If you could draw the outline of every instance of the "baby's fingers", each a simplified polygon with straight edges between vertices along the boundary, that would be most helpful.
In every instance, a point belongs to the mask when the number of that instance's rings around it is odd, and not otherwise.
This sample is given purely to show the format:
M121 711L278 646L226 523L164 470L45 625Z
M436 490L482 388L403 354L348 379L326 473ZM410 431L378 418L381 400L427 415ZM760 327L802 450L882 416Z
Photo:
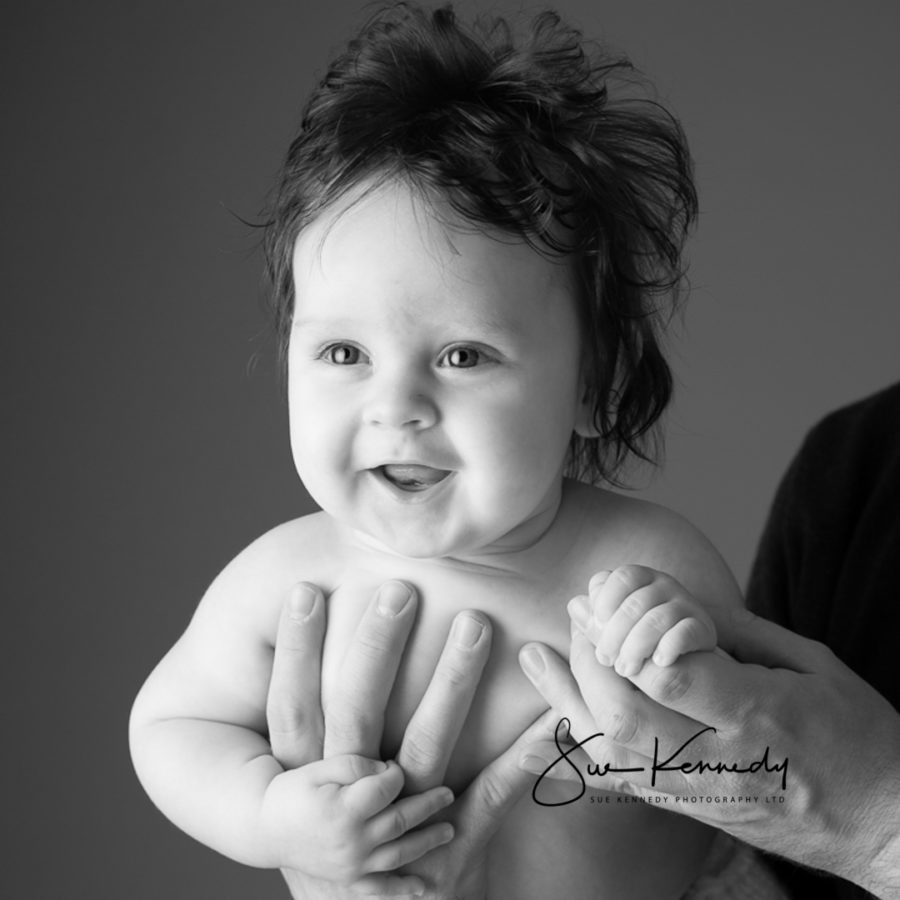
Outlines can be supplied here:
M622 643L615 661L615 670L624 677L632 677L640 671L645 661L651 657L658 666L669 665L684 654L698 650L713 650L716 645L716 635L714 625L702 609L687 607L681 602L674 600L649 609L630 630Z
M652 569L642 566L626 565L609 572L597 572L590 581L589 590L594 636L588 631L590 641L597 647L597 658L603 665L612 665L618 657L626 639L632 630L648 611L666 602L672 596L667 577ZM673 581L672 587L679 587Z
M653 662L658 666L663 667L673 664L681 655L700 650L714 650L717 645L717 634L714 626L711 621L706 621L701 617L692 616L681 620L661 637L658 645L653 655Z
M400 793L404 780L403 772L394 761L382 764L384 769L370 774L366 774L351 783L347 782L340 792L341 801L345 808L364 819L369 819L393 802Z
M595 642L597 659L601 664L610 665L619 661L630 668L639 663L651 655L660 637L686 614L683 610L676 610L656 588L651 586L636 590L624 598L619 607L604 624ZM617 664L616 669L621 675L634 674L624 671Z
M366 828L368 841L373 846L383 845L400 837L452 803L454 798L453 792L447 787L437 787L423 793L401 799L373 817L367 824Z
M449 822L439 822L405 834L398 839L376 848L370 855L364 864L364 868L371 873L392 871L417 860L434 849L450 842L454 836L454 828Z
M438 787L412 797L405 797L374 816L366 825L366 837L369 844L374 847L394 841L450 805L453 801L453 791L446 787Z
M658 580L661 573L647 567L634 565L624 565L614 570L597 572L591 579L589 585L589 593L594 619L599 626L604 626L622 606L626 599L641 589L652 585Z

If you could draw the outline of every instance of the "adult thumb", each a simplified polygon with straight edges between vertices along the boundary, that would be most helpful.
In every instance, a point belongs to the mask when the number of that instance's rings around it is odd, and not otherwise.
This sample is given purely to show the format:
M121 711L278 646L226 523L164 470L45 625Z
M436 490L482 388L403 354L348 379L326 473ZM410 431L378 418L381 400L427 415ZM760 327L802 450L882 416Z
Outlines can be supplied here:
M511 809L534 783L534 775L521 768L520 762L528 746L547 737L553 718L553 712L549 710L541 716L505 751L478 775L459 800L458 811L454 819L457 837L473 847L485 844L490 840Z
M800 672L816 671L820 666L824 645L803 637L744 608L726 608L714 607L708 609L716 624L719 646L740 662L760 665L770 668L785 668Z

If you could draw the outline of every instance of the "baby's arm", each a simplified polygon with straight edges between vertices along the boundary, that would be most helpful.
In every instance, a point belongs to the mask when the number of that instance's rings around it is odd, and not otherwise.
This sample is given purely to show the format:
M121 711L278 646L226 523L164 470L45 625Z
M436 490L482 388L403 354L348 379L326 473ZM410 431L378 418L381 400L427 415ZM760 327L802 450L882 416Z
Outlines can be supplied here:
M237 861L256 866L293 868L333 880L351 881L365 873L383 870L415 859L443 841L435 826L405 835L408 830L451 802L450 792L441 788L395 802L404 781L398 766L351 755L305 760L306 764L287 773L273 756L266 737L265 706L272 661L272 639L291 572L277 548L278 537L266 536L242 554L213 583L184 635L151 674L134 703L130 731L132 754L137 774L154 803L178 826L202 842Z
M575 598L569 606L572 616L596 648L596 657L601 664L614 666L618 673L626 677L636 675L649 657L658 666L670 665L682 655L698 650L713 650L717 640L714 623L701 604L675 579L654 569L643 566L629 565L595 574L589 583L589 596Z

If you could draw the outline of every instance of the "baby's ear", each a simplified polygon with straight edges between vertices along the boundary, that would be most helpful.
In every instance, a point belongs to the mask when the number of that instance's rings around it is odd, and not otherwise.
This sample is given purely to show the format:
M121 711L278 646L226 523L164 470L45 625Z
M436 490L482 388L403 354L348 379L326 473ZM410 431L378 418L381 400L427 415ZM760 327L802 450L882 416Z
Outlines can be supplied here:
M601 431L595 423L594 411L595 405L593 392L585 386L583 389L582 397L577 409L574 429L576 434L584 438L595 438L600 437Z

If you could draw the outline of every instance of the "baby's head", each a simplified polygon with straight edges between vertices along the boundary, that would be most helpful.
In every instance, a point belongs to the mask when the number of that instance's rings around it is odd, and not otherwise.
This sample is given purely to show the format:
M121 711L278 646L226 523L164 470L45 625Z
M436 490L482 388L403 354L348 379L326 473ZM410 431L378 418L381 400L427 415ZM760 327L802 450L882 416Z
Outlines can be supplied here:
M646 459L652 431L671 395L671 375L658 344L659 326L669 313L663 298L677 296L683 239L697 209L688 154L678 123L655 103L635 98L627 62L592 59L575 33L546 12L518 42L502 22L464 30L448 8L429 13L402 4L377 15L332 65L307 104L299 135L290 148L268 226L266 248L282 347L291 346L292 421L310 398L293 384L308 361L327 362L327 378L390 369L391 340L438 352L423 380L438 372L468 379L469 400L482 400L500 387L474 384L492 353L512 361L537 334L546 338L535 350L545 371L529 372L531 394L509 392L513 421L528 420L533 437L519 433L508 449L548 456L544 466L557 480L563 468L586 481L611 480L630 453ZM392 487L428 493L427 482L454 465L415 466L417 451L385 438L377 471ZM315 497L316 461L298 461L305 482ZM375 316L396 321L381 336L364 332ZM504 330L521 333L521 347L496 347ZM504 418L489 404L465 426L470 430L486 416ZM445 415L436 407L430 414L407 413L417 423ZM341 339L320 347L315 341L326 332ZM304 371L303 384L314 385L318 370ZM430 346L451 333L454 346ZM552 440L536 440L540 431L554 431ZM542 429L540 415L554 420ZM359 377L356 395L367 390Z

